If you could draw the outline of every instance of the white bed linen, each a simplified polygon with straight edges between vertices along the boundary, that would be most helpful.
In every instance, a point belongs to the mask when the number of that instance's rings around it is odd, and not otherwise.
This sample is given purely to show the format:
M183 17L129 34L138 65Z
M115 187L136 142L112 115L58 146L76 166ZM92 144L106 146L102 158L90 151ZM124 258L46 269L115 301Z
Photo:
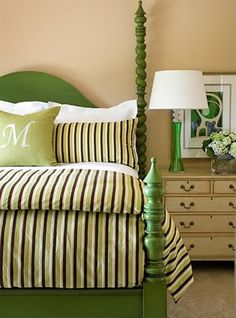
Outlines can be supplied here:
M14 114L19 115L25 115L41 111L42 110L49 108L48 104L47 102L33 101L29 101L14 103L9 102L0 100L0 110L3 111Z
M27 170L31 169L33 170L54 169L62 169L66 168L71 169L81 169L98 170L102 170L113 171L126 174L134 177L138 177L138 172L134 169L128 166L122 164L112 163L106 163L88 162L84 162L82 163L59 163L58 165L54 166L24 166L4 167L0 167L0 170L4 169L5 170L13 169L18 170Z
M64 104L60 104L51 102L48 103L49 107L62 106L58 116L56 117L55 122L56 124L61 123L66 123L81 122L85 123L110 122L122 121L136 118L137 114L137 100L128 100L123 102L116 106L104 108L89 108L83 107Z

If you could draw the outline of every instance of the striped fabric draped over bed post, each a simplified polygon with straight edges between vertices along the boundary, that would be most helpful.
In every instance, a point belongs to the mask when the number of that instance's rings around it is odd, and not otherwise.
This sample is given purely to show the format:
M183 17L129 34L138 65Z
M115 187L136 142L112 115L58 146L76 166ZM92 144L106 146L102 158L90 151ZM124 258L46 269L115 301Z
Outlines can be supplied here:
M139 175L142 180L145 176L146 160L145 152L146 154L146 126L145 122L146 122L145 108L147 104L145 100L146 78L146 61L145 63L146 53L145 51L146 47L145 40L146 30L145 26L146 21L145 12L142 6L142 1L139 1L139 5L136 14L135 20L136 26L135 30L136 34L136 80L136 86L137 102L138 112L137 139L137 149L139 160Z
M144 239L145 260L144 289L143 294L145 306L144 309L144 318L155 317L158 311L158 318L165 318L167 314L166 312L167 308L166 299L166 284L164 271L165 271L163 260L163 251L165 244L165 238L162 229L162 224L164 216L163 195L164 191L162 183L162 179L156 162L156 158L151 158L151 167L144 181L145 182L144 193L147 201L144 206L144 218L146 225Z

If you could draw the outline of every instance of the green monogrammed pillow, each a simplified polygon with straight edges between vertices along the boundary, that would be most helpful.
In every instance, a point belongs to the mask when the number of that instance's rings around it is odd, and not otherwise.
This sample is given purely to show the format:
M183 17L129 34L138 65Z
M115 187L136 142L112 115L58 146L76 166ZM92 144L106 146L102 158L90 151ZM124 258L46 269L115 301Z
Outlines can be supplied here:
M54 121L59 112L60 108L59 107L55 107L27 115L17 115L0 111L0 166L38 166L53 165L57 163L54 156L52 141L53 139Z

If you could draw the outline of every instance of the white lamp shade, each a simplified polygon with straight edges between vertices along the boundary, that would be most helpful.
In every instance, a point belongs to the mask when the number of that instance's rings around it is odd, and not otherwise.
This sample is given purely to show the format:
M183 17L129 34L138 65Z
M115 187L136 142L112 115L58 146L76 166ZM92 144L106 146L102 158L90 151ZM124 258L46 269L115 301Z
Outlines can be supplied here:
M150 102L149 109L199 109L208 108L206 93L204 86L203 76L201 71L193 70L170 70L166 71L160 71L155 73Z

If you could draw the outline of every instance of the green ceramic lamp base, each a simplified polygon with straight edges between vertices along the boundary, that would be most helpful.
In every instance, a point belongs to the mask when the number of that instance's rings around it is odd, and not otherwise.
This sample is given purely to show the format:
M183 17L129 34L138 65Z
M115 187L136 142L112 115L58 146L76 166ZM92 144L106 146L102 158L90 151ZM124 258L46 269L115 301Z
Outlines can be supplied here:
M169 171L178 172L184 171L183 160L182 162L181 151L181 130L182 124L179 120L178 122L172 122L172 143L171 158L171 162L169 167Z

